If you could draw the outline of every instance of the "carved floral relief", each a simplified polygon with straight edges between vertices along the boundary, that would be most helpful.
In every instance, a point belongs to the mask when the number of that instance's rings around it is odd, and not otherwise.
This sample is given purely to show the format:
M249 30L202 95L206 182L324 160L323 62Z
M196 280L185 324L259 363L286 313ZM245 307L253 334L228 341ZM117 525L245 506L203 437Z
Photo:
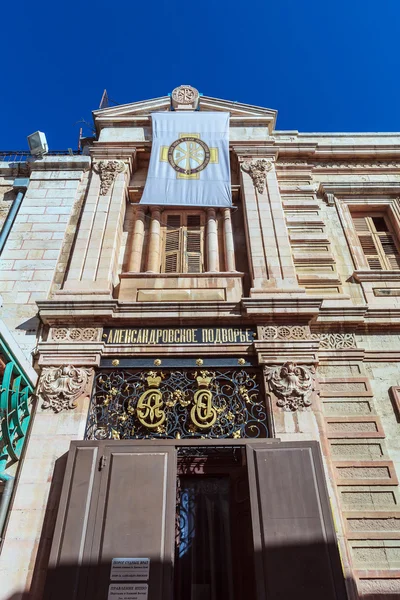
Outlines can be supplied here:
M99 174L100 178L100 195L106 195L114 182L118 173L121 173L125 171L126 165L123 161L119 160L102 160L94 163L94 170Z
M261 194L265 191L267 174L272 168L272 161L264 159L254 159L256 160L246 161L242 163L241 167L243 171L249 174L257 191Z
M264 371L269 388L278 398L277 405L287 411L294 411L308 407L312 404L310 396L313 390L314 376L314 369L303 366L299 366L290 361L281 366L265 366Z
M102 329L98 328L75 328L59 327L51 328L51 340L56 341L60 341L73 342L82 341L86 342L93 341L98 341L101 339L101 335Z
M43 400L42 409L52 408L55 413L59 413L63 410L75 409L80 396L84 395L87 390L90 378L92 374L93 370L89 368L76 367L69 365L68 366L52 367L44 368L39 383L37 393L38 397Z

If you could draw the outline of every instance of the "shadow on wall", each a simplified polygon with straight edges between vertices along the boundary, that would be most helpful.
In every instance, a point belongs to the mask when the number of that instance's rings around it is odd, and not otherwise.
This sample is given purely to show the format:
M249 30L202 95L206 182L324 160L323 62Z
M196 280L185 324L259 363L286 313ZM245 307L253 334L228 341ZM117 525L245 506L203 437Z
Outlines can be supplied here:
M326 564L324 557L329 553L332 563L340 560L336 546L329 547L315 544L299 544L295 546L271 547L253 557L257 573L264 573L265 580L261 580L261 590L258 594L249 590L246 583L241 590L235 583L234 595L224 594L211 595L203 592L195 594L174 594L172 587L172 564L152 561L150 573L154 577L150 579L148 600L352 600L358 599L354 580L346 581L347 594L343 579L334 582L329 571L325 568ZM50 571L47 569L55 523L55 516L59 502L67 458L67 454L56 461L54 473L30 592L15 593L7 598L0 593L0 600L107 600L110 581L110 561L95 566L72 564L63 566ZM400 593L377 591L367 591L361 596L362 600L400 600ZM118 600L118 596L113 596L113 600Z
M90 568L86 565L81 565L78 571L77 565L64 566L47 573L46 588L30 592L16 593L5 599L0 594L1 600L107 600L110 570L110 562ZM243 593L232 596L216 596L215 600L342 600L354 600L359 597L356 592L343 595L337 589L337 595L331 592L326 592L326 583L318 578L318 574L311 565L309 573L304 573L302 577L298 578L296 572L292 578L287 576L273 577L274 581L266 593L256 594ZM160 581L150 581L148 600L214 600L214 596L203 594L183 597L175 595L170 591L162 591ZM293 565L294 557L300 553L309 552L311 548L294 547L282 549L270 549L271 569L283 560L289 565ZM400 593L378 592L376 593L367 593L361 596L362 600L400 600ZM163 569L165 574L165 565L153 563L150 568L156 570ZM349 590L355 590L354 580L347 582ZM312 586L308 583L311 571L314 582ZM124 596L111 596L116 600L126 597ZM136 596L125 596L128 598L136 598ZM337 582L340 589L341 582Z

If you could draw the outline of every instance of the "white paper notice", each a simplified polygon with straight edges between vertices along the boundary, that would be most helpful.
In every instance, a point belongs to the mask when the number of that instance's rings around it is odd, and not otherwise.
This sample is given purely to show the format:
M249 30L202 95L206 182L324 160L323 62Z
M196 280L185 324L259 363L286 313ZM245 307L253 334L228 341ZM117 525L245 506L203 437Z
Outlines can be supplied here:
M119 580L145 581L149 579L150 562L150 558L114 558L112 560L111 573L110 578L112 581Z
M109 589L108 596L108 600L147 600L148 596L148 584L110 584Z

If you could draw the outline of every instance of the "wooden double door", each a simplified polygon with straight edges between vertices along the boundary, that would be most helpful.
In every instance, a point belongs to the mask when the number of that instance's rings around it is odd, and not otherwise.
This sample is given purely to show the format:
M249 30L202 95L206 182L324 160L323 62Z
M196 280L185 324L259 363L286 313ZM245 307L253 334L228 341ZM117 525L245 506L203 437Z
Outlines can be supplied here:
M185 440L72 442L69 454L50 560L45 595L46 600L104 600L108 599L191 600L341 600L347 598L318 442L288 443L265 440ZM126 558L128 562L143 559L149 562L148 576L137 583L129 574L113 582L111 568L115 558ZM190 517L184 515L195 506Z

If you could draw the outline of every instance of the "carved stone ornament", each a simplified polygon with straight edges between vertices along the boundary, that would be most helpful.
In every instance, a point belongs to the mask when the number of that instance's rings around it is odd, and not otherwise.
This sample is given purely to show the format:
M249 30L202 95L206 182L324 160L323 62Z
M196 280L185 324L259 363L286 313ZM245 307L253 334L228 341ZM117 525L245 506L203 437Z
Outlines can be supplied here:
M285 325L281 326L269 325L261 326L259 330L259 339L264 340L306 340L310 339L311 335L309 326L295 325Z
M270 160L262 159L255 159L255 160L243 162L241 166L242 170L250 175L253 181L253 183L258 193L262 194L265 190L267 174L271 169L273 164Z
M357 345L355 335L352 333L321 333L319 334L313 334L313 339L319 340L321 350L322 349L334 349L338 350L350 348L357 348Z
M87 388L92 371L90 368L85 368L69 366L52 367L44 368L39 384L37 394L43 401L42 408L46 409L51 408L56 414L63 410L75 409L78 398L84 394Z
M287 411L294 411L312 406L310 396L313 389L313 369L303 366L299 366L292 362L287 362L282 366L272 366L274 367L265 366L265 375L270 389L278 398L277 405Z
M172 99L172 104L174 109L178 109L181 107L195 109L197 108L199 101L199 93L197 89L189 85L181 85L173 90L171 97Z
M56 341L75 342L82 341L86 342L93 341L97 341L101 338L101 334L102 330L98 328L74 328L60 327L51 328L51 340Z
M106 195L114 182L117 174L125 171L126 165L123 161L117 160L102 160L95 163L94 166L95 171L99 174L100 178L100 195Z

